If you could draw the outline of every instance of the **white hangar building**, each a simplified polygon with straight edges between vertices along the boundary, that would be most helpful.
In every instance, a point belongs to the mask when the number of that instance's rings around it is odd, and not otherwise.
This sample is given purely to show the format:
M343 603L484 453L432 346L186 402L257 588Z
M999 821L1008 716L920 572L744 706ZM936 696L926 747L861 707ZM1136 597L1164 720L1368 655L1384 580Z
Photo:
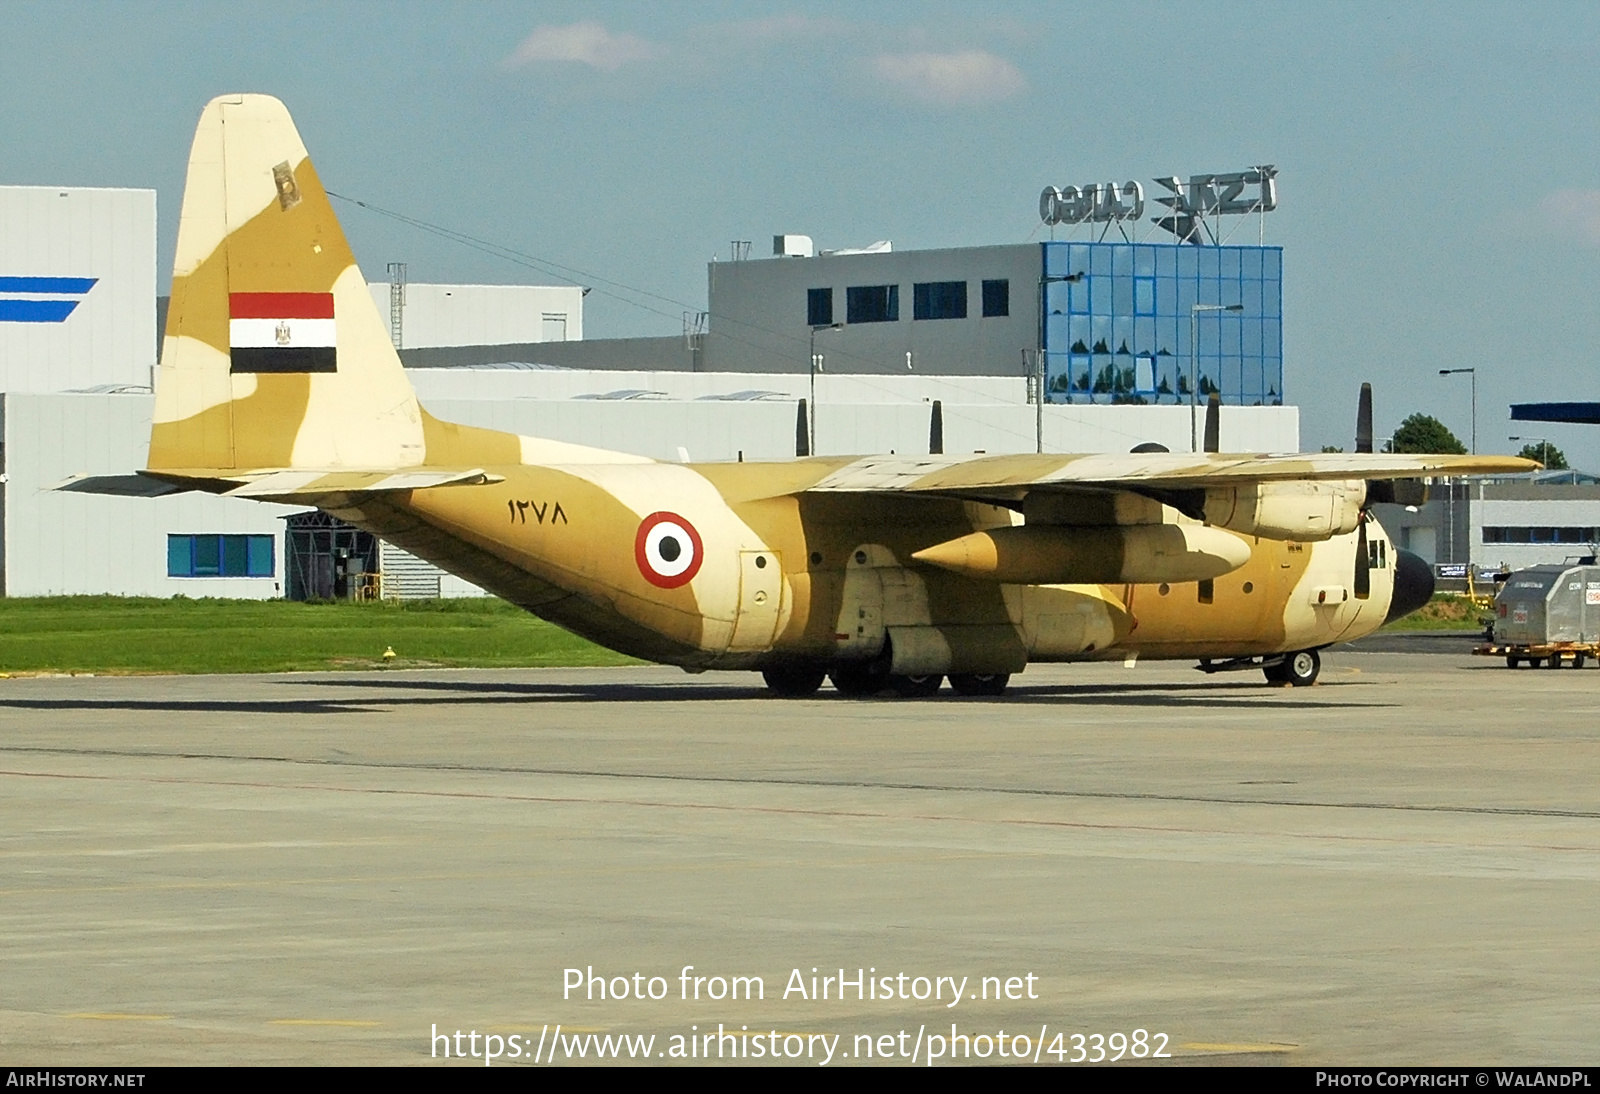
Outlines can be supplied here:
M205 555L247 556L239 576L226 575L219 556L205 596L271 597L282 572L280 512L207 496L183 495L146 505L135 499L52 493L47 488L76 472L119 473L143 466L151 420L151 384L156 359L156 194L152 190L0 186L0 539L0 591L12 596L104 592L159 596L196 592L194 583L169 578L168 556L184 549Z

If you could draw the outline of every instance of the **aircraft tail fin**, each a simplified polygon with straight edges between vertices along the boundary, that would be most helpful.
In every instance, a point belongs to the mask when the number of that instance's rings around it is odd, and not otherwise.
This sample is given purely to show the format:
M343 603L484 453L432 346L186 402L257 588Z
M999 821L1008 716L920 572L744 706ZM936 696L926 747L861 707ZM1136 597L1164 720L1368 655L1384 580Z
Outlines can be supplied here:
M304 468L398 469L425 463L427 422L292 119L281 102L265 95L229 95L212 100L202 114L191 151L177 242L171 300L160 365L148 466L153 470Z

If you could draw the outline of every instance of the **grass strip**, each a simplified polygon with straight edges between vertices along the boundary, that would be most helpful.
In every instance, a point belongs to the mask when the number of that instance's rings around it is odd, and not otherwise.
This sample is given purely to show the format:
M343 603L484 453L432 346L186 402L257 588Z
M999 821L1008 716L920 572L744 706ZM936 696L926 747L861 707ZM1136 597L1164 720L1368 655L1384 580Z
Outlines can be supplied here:
M1481 630L1494 611L1494 607L1478 608L1466 595L1451 593L1436 593L1429 602L1416 611L1383 627L1385 631Z
M309 671L379 667L514 667L620 665L637 662L571 634L494 597L371 603L82 596L70 597L0 599L0 673L186 674ZM397 656L389 663L382 655L391 647Z
M555 667L627 665L638 662L571 634L494 597L368 603L80 596L44 598L0 598L0 674L73 673L118 674L178 674L345 670L384 667ZM1389 625L1386 630L1476 629L1485 612L1460 595L1438 594L1424 608ZM391 647L397 655L391 663L382 656Z

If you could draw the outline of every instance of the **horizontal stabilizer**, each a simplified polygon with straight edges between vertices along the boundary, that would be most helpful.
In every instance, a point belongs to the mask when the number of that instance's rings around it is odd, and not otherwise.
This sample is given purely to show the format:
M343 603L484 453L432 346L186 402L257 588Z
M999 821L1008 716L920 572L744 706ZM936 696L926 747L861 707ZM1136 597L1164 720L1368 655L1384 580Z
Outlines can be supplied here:
M198 485L179 484L161 480L140 474L97 476L85 474L77 474L47 489L54 491L93 494L111 496L151 498L198 489Z
M503 477L476 469L421 469L398 471L350 471L284 470L268 473L226 492L226 496L266 500L281 498L309 499L321 495L335 494L396 492L439 487L481 485L503 481Z

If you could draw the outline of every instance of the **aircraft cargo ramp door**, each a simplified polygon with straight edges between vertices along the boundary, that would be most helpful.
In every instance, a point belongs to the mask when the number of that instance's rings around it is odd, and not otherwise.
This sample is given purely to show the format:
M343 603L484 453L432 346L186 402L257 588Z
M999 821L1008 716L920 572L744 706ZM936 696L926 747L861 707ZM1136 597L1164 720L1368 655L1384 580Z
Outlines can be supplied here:
M360 599L372 597L375 585L378 559L377 542L373 536L321 511L310 511L285 517L286 598L294 601Z
M410 600L488 595L480 587L457 577L424 560L322 511L313 511L287 516L286 550L287 600L399 599Z

